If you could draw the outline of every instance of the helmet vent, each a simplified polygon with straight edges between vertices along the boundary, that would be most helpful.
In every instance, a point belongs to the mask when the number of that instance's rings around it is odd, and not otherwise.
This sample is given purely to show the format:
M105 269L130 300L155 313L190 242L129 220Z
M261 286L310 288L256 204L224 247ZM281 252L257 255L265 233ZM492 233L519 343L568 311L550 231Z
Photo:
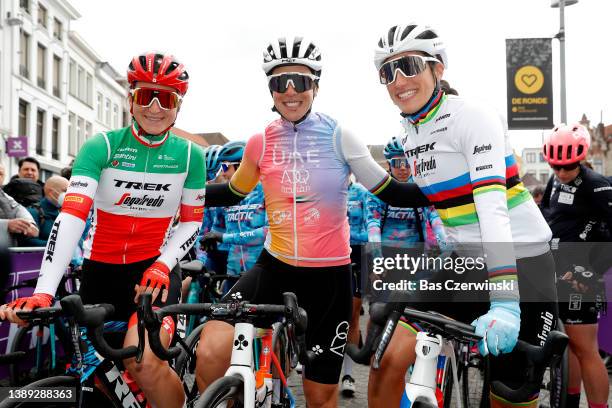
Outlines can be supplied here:
M172 61L174 62L171 62L166 71L166 74L168 74L176 69L179 65L176 61Z
M401 35L400 40L404 40L408 35L409 33L413 31L413 29L417 26L415 25L408 25L403 31Z
M582 144L577 147L577 156L581 156L584 150L584 146Z
M304 58L309 58L312 53L315 49L316 48L314 44L312 42L307 49L304 55ZM319 60L320 60L320 54L319 56L314 59Z
M281 41L279 41L280 51L280 58L286 58L288 57L287 53L287 49L286 42L284 39Z
M146 63L146 56L142 55L138 57L141 67L146 71L147 66Z
M438 37L435 32L434 32L430 30L425 30L427 31L424 31L414 38L417 39L431 39L436 38Z
M302 37L296 37L293 45L292 54L293 57L299 57L299 52L302 40Z
M562 160L562 147L563 146L559 145L557 147L557 160Z
M569 145L571 146L568 146L568 149L566 155L566 159L569 160L572 158L572 154L573 146Z
M388 35L388 42L389 46L393 46L394 42L393 39L396 31L398 27L396 26L394 26L389 30Z

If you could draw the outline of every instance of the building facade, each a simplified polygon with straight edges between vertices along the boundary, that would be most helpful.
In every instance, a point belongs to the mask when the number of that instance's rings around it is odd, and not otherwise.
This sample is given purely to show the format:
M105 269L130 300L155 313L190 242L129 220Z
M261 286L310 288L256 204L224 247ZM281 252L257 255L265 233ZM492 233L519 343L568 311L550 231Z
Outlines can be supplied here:
M0 160L5 166L9 176L17 173L17 158L9 158L5 152L6 140L13 137L28 137L28 155L35 157L41 162L43 180L69 164L84 141L94 133L122 126L126 121L126 88L117 82L119 76L77 33L70 31L70 22L80 18L80 13L66 0L1 0L0 6Z

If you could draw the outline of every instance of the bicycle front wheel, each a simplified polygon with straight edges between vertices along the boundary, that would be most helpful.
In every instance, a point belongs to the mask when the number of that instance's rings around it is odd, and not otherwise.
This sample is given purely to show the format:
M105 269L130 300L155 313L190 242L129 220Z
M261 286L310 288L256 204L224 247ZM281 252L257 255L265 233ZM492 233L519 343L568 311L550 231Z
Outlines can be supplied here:
M174 368L182 383L186 397L187 407L192 407L199 394L195 373L196 369L196 350L199 343L201 332L205 324L201 324L195 328L185 341L187 347L187 351L183 350L176 360L176 363Z
M243 390L244 384L242 379L238 377L230 376L220 378L211 384L202 395L195 405L196 408L213 408L222 406L225 407L228 402L232 402L232 408L243 408L244 406Z
M31 390L39 388L66 387L76 390L75 400L78 402L46 402L44 406L48 408L62 408L78 406L79 394L79 380L77 377L67 376L56 376L38 380L20 389L23 390ZM34 406L38 406L38 403L24 401L22 402L5 399L0 404L0 408L26 408Z

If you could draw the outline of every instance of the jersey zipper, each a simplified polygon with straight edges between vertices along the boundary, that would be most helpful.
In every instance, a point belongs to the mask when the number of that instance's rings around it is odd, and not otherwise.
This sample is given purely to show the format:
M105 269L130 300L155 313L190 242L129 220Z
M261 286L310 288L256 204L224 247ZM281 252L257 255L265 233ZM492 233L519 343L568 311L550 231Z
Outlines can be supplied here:
M292 184L293 196L293 211L294 215L293 218L294 240L294 256L296 260L296 264L297 266L298 248L297 220L297 199L296 184L297 148L297 137L298 133L297 128L294 123L293 127L294 129L294 139L292 160L293 160Z

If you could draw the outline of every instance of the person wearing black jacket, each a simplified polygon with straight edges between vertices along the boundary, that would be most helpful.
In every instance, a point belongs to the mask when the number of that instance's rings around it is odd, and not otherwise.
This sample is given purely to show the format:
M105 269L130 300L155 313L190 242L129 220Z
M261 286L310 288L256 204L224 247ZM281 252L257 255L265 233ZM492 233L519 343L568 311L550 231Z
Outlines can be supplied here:
M553 233L552 247L554 251L557 268L559 307L559 314L570 340L570 372L567 407L578 407L582 381L585 388L589 406L606 406L609 390L607 371L598 353L597 337L599 308L603 301L601 277L612 265L610 246L610 237L605 225L612 225L612 187L607 179L581 163L586 157L590 144L590 136L584 125L557 126L546 139L543 149L544 158L554 170L554 174L549 180L541 203L542 211Z

